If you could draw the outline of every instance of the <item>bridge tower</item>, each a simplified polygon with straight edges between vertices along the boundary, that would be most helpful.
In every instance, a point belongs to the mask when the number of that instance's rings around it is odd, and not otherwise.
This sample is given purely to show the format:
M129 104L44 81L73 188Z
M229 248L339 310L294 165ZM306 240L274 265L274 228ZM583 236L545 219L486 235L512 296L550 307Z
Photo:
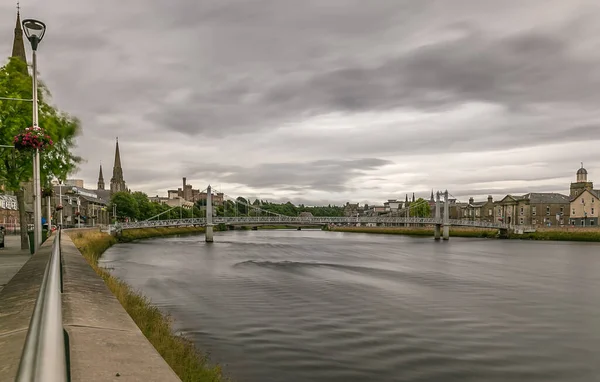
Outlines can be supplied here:
M449 194L447 190L445 190L444 195L444 205L443 226L443 240L449 240L449 230L450 226L449 221Z
M206 191L206 215L205 238L205 242L213 242L213 215L212 194L212 190L209 184Z
M435 211L435 217L436 221L434 231L434 239L436 240L440 240L441 228L441 218L440 213L441 215L440 202L440 191L436 192Z

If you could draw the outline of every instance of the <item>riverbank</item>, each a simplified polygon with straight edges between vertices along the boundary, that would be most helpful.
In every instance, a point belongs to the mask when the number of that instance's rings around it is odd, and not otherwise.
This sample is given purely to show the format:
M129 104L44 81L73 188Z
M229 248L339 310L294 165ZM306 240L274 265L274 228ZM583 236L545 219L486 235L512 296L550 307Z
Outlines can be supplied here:
M229 381L223 376L220 366L210 365L207 356L199 351L190 341L183 337L174 334L171 325L171 319L154 306L149 299L134 290L126 283L114 277L105 269L98 265L98 260L105 251L116 243L155 237L199 233L204 232L204 228L196 227L160 228L125 230L118 239L108 234L94 230L73 230L68 233L74 243L93 269L103 280L150 342L183 382L202 381Z
M433 236L434 234L433 228L425 227L334 227L330 227L328 231L339 232L370 233L383 234L388 234L414 236ZM497 230L485 229L463 228L450 228L450 236L459 237L495 238L497 234Z
M525 240L564 241L573 241L600 242L600 228L579 228L570 227L566 228L538 228L536 232L519 234L510 234L508 239ZM339 232L372 233L379 234L389 234L413 236L434 236L433 228L427 227L334 227L329 229L330 231ZM493 229L485 229L466 227L455 227L450 229L450 237L457 237L486 238L497 238L497 230Z

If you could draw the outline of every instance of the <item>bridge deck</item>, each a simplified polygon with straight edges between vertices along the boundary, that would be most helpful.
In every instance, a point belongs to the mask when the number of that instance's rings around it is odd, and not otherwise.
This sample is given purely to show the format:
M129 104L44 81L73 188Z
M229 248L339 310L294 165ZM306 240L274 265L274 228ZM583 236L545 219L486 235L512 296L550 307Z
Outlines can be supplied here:
M508 225L501 223L481 221L450 219L446 221L442 219L430 218L382 217L303 217L277 216L268 216L266 217L213 217L213 224L240 225L263 225L267 224L276 225L283 225L287 224L296 225L319 225L342 224L407 224L440 225L473 227L497 229L507 229ZM153 227L183 226L196 225L206 225L206 218L185 218L183 219L157 220L124 223L119 225L121 229L129 229Z

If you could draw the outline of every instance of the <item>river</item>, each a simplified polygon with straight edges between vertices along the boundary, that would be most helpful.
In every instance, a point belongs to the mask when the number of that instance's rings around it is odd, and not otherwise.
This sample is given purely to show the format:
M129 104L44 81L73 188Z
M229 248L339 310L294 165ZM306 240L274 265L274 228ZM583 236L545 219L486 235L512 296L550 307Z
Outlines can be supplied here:
M237 382L257 382L448 381L540 381L600 382L600 245L589 243L523 241L451 238L449 242L435 242L430 238L301 230L235 231L216 233L213 244L205 244L202 236L161 238L116 245L105 253L100 264L142 292L175 319L175 329L189 337Z

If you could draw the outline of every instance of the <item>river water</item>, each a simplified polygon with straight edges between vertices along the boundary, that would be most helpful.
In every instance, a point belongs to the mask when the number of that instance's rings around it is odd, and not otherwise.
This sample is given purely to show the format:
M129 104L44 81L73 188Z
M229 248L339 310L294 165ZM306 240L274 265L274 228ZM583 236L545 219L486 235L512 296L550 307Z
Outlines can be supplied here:
M241 231L217 233L213 244L205 244L202 236L153 239L114 246L106 252L100 263L139 290L175 319L175 328L212 356L236 382L375 381L540 381L600 381L600 245L587 243L546 242L451 238L449 242L401 236L290 230L286 231Z

